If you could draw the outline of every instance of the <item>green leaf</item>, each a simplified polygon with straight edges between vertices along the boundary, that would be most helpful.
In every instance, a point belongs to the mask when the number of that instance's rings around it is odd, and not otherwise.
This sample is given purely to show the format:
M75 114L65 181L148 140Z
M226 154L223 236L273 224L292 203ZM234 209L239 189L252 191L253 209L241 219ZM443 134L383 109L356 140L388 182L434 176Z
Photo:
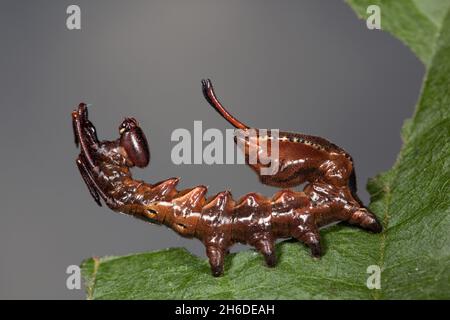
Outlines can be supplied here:
M412 50L422 61L425 65L429 65L434 54L435 47L441 31L444 24L444 20L450 6L450 0L346 0L361 18L365 19L369 16L367 9L369 5L378 5L381 10L381 28L390 32L409 46Z
M157 252L137 254L121 257L94 258L83 261L82 268L89 299L317 299L350 299L354 298L371 299L411 299L450 298L450 93L450 24L449 1L373 0L366 1L352 0L348 3L364 18L368 4L379 4L382 11L382 26L406 43L427 64L427 71L418 105L413 118L407 121L402 133L404 143L394 168L370 181L368 188L372 196L371 208L383 222L385 229L381 235L376 235L352 228L335 226L322 231L325 254L320 260L312 259L304 246L295 242L283 242L277 246L279 262L276 268L265 268L261 255L251 250L231 255L226 259L225 276L218 278L211 277L207 260L197 258L183 249L169 249ZM368 276L366 268L374 264L381 268L381 289L368 290L366 283Z

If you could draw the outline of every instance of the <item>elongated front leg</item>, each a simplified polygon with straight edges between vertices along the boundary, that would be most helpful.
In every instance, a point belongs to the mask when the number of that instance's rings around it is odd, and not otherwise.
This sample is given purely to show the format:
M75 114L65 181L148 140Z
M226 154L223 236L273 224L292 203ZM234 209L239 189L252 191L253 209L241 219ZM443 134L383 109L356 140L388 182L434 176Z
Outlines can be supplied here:
M86 165L86 161L83 156L84 155L80 155L76 160L77 166L84 181L91 195L96 203L100 206L102 206L100 199L100 196L109 208L113 210L117 210L120 205L111 197L105 194L101 188L98 184L95 178L96 175L93 170Z
M86 167L85 162L83 161L81 156L77 158L76 163L83 180L87 186L90 193L96 203L100 206L102 206L98 192L98 189L94 180L89 171Z
M101 206L100 198L99 194L101 194L103 199L106 199L102 191L96 184L93 171L95 167L94 158L92 154L92 148L98 144L98 141L95 128L88 118L88 113L86 105L84 103L80 103L78 107L72 112L72 122L75 145L80 146L81 150L80 154L76 161L77 166L83 179L91 195L96 203Z
M106 194L97 181L97 171L98 169L96 165L95 152L98 147L99 143L94 125L88 120L88 110L86 104L80 103L78 107L72 112L72 121L74 133L74 138L76 146L80 146L80 154L76 161L77 166L84 181L91 195L96 203L101 206L100 198L102 198L109 208L116 210L119 205L114 199Z
M97 146L98 142L94 126L92 124L88 119L88 113L86 104L80 103L78 107L72 113L72 122L74 133L74 138L76 146L80 145L81 152L85 159L86 165L91 169L95 167L95 162L94 157L92 153L92 149Z

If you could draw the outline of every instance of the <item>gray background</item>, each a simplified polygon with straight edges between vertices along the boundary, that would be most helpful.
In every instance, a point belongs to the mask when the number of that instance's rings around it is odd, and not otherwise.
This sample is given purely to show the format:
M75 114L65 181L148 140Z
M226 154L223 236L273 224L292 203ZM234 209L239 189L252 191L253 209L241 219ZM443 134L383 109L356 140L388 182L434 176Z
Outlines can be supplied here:
M404 45L385 32L369 31L343 1L303 1L193 1L75 1L82 9L82 31L68 31L65 26L66 8L73 1L1 1L0 11L0 143L1 147L0 222L0 298L84 298L83 291L70 291L65 288L66 267L93 255L118 255L177 246L187 247L193 253L203 255L203 247L198 241L181 238L166 228L149 225L95 206L73 163L77 153L73 143L69 112L81 101L93 104L90 114L102 138L111 139L117 137L117 127L124 115L138 117L150 141L153 159L149 168L134 171L137 177L153 182L173 176L182 176L181 188L201 184L209 185L211 194L230 187L236 197L253 190L270 196L276 189L260 185L254 173L243 165L206 165L174 166L170 160L170 134L176 128L193 129L193 120L202 120L204 128L230 128L207 104L201 95L200 78L212 77L218 95L234 114L244 122L257 127L278 128L323 136L345 148L355 158L361 197L367 202L368 196L364 187L368 178L391 167L402 144L399 133L403 120L411 115L419 92L424 69L422 65Z

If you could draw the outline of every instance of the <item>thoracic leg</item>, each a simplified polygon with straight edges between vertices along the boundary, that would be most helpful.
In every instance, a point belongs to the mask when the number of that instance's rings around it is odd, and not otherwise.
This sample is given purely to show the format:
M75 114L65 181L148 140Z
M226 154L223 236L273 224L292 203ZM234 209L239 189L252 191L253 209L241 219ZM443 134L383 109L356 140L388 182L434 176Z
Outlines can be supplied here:
M83 161L80 156L76 161L77 166L84 181L88 188L91 195L94 199L95 202L100 206L102 206L100 200L100 198L97 191L97 187L85 165Z
M96 138L95 130L93 126L87 118L87 108L85 104L81 103L76 110L72 112L72 121L74 132L74 137L76 145L80 144L81 151L86 161L86 165L91 169L95 167L95 163L92 154L91 149L94 143L97 143Z
M108 207L114 210L117 209L118 205L115 200L108 196L98 185L95 178L96 177L95 168L96 168L93 155L93 149L98 145L98 140L95 128L88 118L88 114L87 107L84 103L80 103L76 110L72 111L72 120L76 145L80 144L80 154L76 162L83 179L96 203L101 206L100 197L104 200Z

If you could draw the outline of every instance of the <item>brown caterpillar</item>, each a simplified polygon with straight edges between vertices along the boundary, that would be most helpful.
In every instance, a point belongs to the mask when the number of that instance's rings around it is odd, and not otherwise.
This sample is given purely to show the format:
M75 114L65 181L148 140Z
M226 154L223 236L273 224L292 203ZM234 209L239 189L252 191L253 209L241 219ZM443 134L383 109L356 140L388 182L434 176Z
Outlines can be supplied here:
M171 178L153 185L132 178L130 168L134 166L144 167L148 164L150 156L147 140L137 121L133 118L126 118L119 127L120 137L113 141L99 141L94 127L88 118L87 106L82 103L71 113L76 145L80 147L80 153L76 161L82 177L97 204L101 206L101 198L110 209L130 215L152 223L163 224L185 237L195 237L204 243L213 275L218 276L223 273L224 257L234 243L246 243L254 247L264 255L267 265L271 267L276 264L274 245L276 239L293 237L306 244L311 250L313 257L320 257L322 253L319 229L329 224L344 221L374 232L381 232L382 228L376 217L363 206L356 195L356 186L352 159L346 152L322 138L292 133L279 133L279 152L280 170L272 176L260 176L261 182L280 187L292 187L309 181L302 192L287 189L279 191L270 199L256 193L250 193L235 201L227 190L206 199L206 186L199 186L181 191L176 189L179 178ZM230 115L215 97L211 81L202 81L204 95L210 104L236 128L244 130L250 129ZM255 148L260 148L262 139L271 139L271 136L262 136L257 129L258 137ZM247 157L252 142L246 141L244 150ZM261 163L250 165L258 175Z

